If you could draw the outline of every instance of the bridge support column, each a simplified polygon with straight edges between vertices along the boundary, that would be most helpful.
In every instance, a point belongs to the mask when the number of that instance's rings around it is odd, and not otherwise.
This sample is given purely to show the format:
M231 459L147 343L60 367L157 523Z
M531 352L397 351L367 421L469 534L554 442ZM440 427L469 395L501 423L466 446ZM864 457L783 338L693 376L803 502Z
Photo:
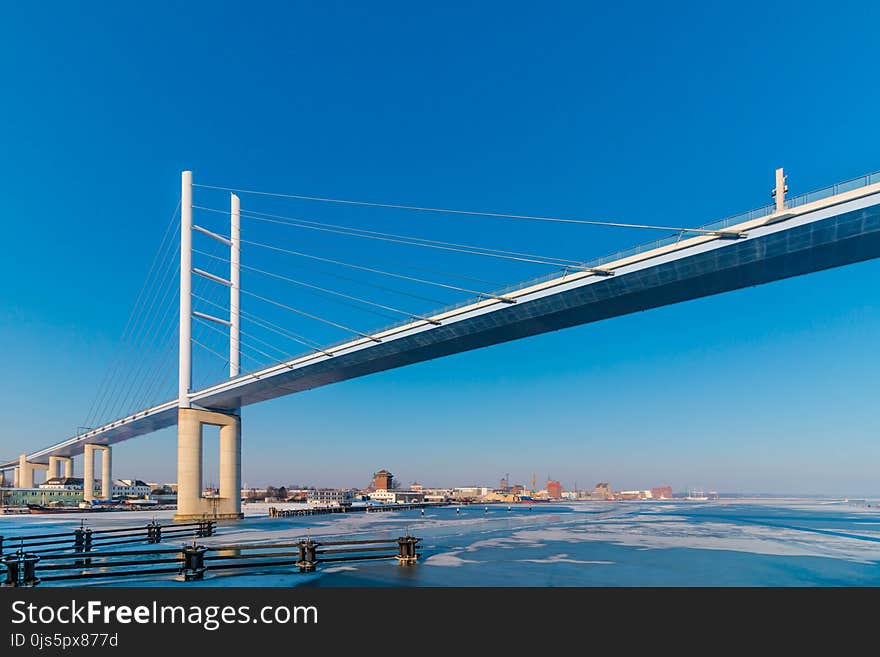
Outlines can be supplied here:
M17 469L18 473L19 486L23 488L33 488L35 484L34 479L34 470L48 470L49 466L46 464L28 462L25 454L20 454L19 465Z
M83 477L83 500L86 502L92 502L94 499L94 452L97 446L93 445L85 445L84 452Z
M112 497L112 455L110 446L103 447L102 464L102 484L101 495L103 500L110 500Z
M33 480L33 470L28 462L27 462L25 453L20 455L18 470L19 480L19 486L23 488L33 488L34 481Z
M20 487L20 470L18 466L15 466L13 472L13 485L16 489Z
M68 478L73 476L72 459L69 457L50 456L47 478L62 477L62 476ZM63 472L62 471L62 464L64 465Z
M178 505L174 521L186 521L208 517L222 519L238 519L243 517L240 500L241 488L241 421L238 415L188 408L178 408ZM202 496L203 425L220 426L220 489L218 498L206 498Z
M95 499L94 490L94 455L97 450L103 452L102 459L102 473L101 498L107 500L111 499L112 495L112 465L111 449L109 446L86 444L84 451L83 496L84 501L91 502Z

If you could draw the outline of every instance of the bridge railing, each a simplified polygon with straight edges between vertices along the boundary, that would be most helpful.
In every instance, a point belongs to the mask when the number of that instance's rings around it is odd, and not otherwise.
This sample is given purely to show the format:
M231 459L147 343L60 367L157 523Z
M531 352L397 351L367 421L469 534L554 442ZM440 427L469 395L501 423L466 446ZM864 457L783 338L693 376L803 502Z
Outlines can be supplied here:
M845 181L817 190L812 191L786 200L786 208L795 208L810 203L874 184L880 183L880 172L875 172Z
M310 538L288 543L201 545L196 540L179 548L152 548L137 550L114 549L58 554L55 550L33 551L18 550L0 556L0 585L10 587L31 587L43 582L63 582L94 579L144 577L176 575L179 581L197 581L203 579L208 571L227 571L245 569L256 572L277 568L293 573L313 572L322 563L395 559L402 565L414 564L422 554L417 550L422 539L408 535L393 539L314 541Z
M216 522L209 519L186 523L180 523L164 526L154 521L146 525L111 529L93 529L83 526L70 531L36 535L0 536L0 555L9 550L16 550L44 554L71 551L75 554L88 553L96 549L134 543L160 543L162 539L187 537L200 538L213 536L216 530Z

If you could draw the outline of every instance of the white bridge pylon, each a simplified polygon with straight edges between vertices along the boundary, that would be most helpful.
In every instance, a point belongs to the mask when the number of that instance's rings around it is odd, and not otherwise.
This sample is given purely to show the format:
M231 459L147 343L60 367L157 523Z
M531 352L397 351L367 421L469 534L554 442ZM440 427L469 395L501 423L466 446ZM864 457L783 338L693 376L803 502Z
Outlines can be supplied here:
M230 233L229 238L192 223L192 171L183 171L181 177L180 294L178 429L177 499L178 505L175 520L185 521L208 516L221 519L241 519L241 426L240 409L220 411L194 406L190 398L192 391L192 317L229 327L229 378L238 377L240 365L240 199L235 193L230 194ZM195 230L229 247L230 270L228 280L192 266L192 234ZM227 319L192 309L192 282L193 274L229 288L229 315ZM203 425L220 426L220 485L219 496L207 498L203 496Z

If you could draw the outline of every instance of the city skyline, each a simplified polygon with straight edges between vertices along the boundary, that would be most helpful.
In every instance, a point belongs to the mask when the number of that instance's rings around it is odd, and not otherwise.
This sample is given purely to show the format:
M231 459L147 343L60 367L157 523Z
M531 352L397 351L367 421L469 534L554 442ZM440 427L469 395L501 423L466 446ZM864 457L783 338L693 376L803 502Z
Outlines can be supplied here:
M668 487L677 494L693 491L711 491L723 495L746 496L752 495L759 496L828 497L840 497L846 494L835 494L822 491L776 491L772 489L764 490L718 490L708 485L689 484L678 486L667 484L662 478L634 483L633 477L624 479L631 485L618 485L607 478L595 478L595 482L589 478L569 481L537 478L535 486L531 486L531 475L520 479L511 475L508 481L503 475L495 482L486 477L475 480L466 480L453 477L452 481L434 481L426 482L417 478L399 480L395 474L393 488L405 490L415 485L433 489L445 489L474 487L494 489L502 489L506 487L520 487L525 490L542 491L546 492L549 484L559 484L564 492L589 491L600 485L608 485L613 491L644 490ZM258 482L242 481L242 490L264 490L268 488L309 489L320 489L324 488L336 490L353 489L363 490L371 486L374 480L368 476L368 483L354 481L332 484L322 483L336 478L319 475L317 480L305 479L298 480L284 479ZM175 481L158 477L132 476L123 472L124 476L114 475L113 481L141 480L161 485L176 485ZM216 479L204 478L204 490L216 490L218 483ZM73 478L82 481L81 473L74 472ZM95 480L95 487L100 488L100 480ZM46 481L37 479L36 486ZM8 480L5 485L12 486Z
M7 75L11 101L0 110L9 129L0 196L8 213L3 228L14 247L0 265L0 340L7 348L0 393L8 420L0 437L3 458L74 435L101 381L177 196L179 170L192 167L198 180L243 180L262 188L346 194L361 198L692 226L767 203L774 169L785 165L794 194L880 168L876 134L866 131L878 90L848 84L870 68L862 50L878 8L866 7L848 42L822 40L820 31L838 28L842 17L804 6L791 13L781 34L757 2L733 17L719 8L649 9L626 43L616 43L578 6L562 6L548 16L504 16L505 34L486 34L480 25L499 18L490 9L454 10L442 17L414 7L335 16L331 9L312 8L305 21L317 26L287 42L285 30L249 16L237 48L227 51L224 36L239 18L218 12L197 35L159 14L132 19L132 9L109 7L90 19L61 7L57 24L43 25L29 6L10 8L24 26L0 45L8 61L23 62ZM610 481L625 488L664 484L728 491L877 496L877 420L873 393L878 383L876 282L880 263L869 262L632 315L394 370L244 409L243 480L268 483L314 476L316 485L342 485L379 463L414 480L464 485L510 472L515 482L548 472L561 481ZM120 445L113 455L115 471L174 482L176 433L167 430ZM533 246L551 251L567 239L585 259L647 240L655 234L603 230L556 234ZM721 20L753 38L714 46L711 31L683 29L680 24L714 25ZM453 29L468 48L449 43L427 48L403 28L413 24L438 34ZM183 52L135 51L160 30L183 45ZM469 223L468 241L495 244L497 224ZM783 90L815 85L820 73L824 91L807 103ZM217 480L216 450L207 449L204 480ZM603 8L607 20L627 22L627 8ZM404 232L424 229L394 218L390 228ZM366 38L360 31L364 20L385 39ZM184 22L200 10L195 6L180 9ZM539 61L524 42L543 50ZM265 29L278 38L255 40ZM691 49L711 54L697 61Z

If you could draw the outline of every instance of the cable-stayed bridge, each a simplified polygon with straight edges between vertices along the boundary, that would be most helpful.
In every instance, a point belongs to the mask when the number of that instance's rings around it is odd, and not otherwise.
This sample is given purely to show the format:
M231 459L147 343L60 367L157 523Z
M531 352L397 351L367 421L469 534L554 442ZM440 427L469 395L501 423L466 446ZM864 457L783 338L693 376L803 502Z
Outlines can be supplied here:
M94 452L103 452L103 496L109 495L110 445L178 424L178 517L239 517L241 408L254 403L369 374L537 334L870 259L880 255L880 174L871 174L804 195L786 198L785 176L778 170L773 205L695 228L410 206L193 184L190 171L182 174L181 198L122 337L123 346L97 394L82 431L69 438L0 464L0 471L14 469L16 486L33 487L34 469L48 470L49 477L72 472L72 456L84 454L85 499L94 498ZM533 248L504 249L474 245L447 235L440 239L362 227L340 219L319 220L283 212L284 203L319 204L348 212L389 212L458 218L490 218L523 231ZM540 236L550 225L662 231L661 239L591 261L536 254ZM220 425L220 498L202 498L202 424ZM522 266L544 269L542 276L511 285L497 287L487 276L503 277ZM388 256L396 248L418 253L417 262L399 263ZM494 262L490 275L462 264L469 259ZM324 248L342 241L357 247L329 252ZM374 315L398 320L377 330ZM261 200L283 205L281 210L260 206ZM453 258L443 271L443 261L423 254ZM444 306L449 295L464 299ZM349 310L340 320L338 305Z

